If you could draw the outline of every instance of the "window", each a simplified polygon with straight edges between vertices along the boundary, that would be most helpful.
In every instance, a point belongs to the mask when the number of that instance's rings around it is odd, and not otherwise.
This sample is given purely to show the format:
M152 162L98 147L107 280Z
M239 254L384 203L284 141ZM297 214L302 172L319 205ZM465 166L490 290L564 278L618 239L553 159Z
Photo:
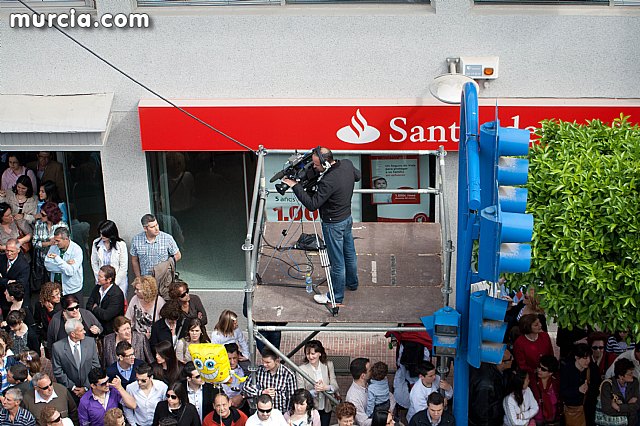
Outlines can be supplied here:
M95 151L51 152L41 152L27 151L17 153L22 164L34 171L38 185L45 181L53 182L60 198L68 214L68 223L71 233L71 239L83 249L84 291L88 294L95 285L95 280L90 261L92 241L97 237L97 227L100 222L106 219L106 209L100 152ZM6 151L0 157L0 174L8 167ZM51 170L62 169L62 177L59 173L48 174ZM33 196L38 197L37 191Z
M569 5L567 6L576 5L591 5L602 6L619 5L640 4L640 0L475 0L475 4L485 4L518 5L552 5L556 6Z
M257 156L242 152L224 153L204 152L148 152L147 157L152 205L152 211L158 219L161 230L174 236L183 256L177 267L181 278L195 288L203 289L220 288L242 288L246 279L244 253L241 249L247 230L247 213L245 190L251 195Z
M244 6L267 5L272 5L279 6L287 4L410 4L414 3L425 4L429 4L431 0L183 0L138 0L138 6L196 6L200 5L213 6Z

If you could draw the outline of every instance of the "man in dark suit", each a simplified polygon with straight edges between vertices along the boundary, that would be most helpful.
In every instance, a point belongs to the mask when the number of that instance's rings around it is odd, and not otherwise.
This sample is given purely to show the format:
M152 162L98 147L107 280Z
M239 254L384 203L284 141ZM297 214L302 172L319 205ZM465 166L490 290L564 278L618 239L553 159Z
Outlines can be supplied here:
M192 361L186 363L183 369L182 374L184 378L182 382L187 391L189 402L195 406L201 420L208 414L213 411L213 404L215 396L220 393L220 389L216 388L210 383L205 383L199 371L195 367Z
M113 325L113 321L117 316L124 315L124 295L122 291L118 286L114 284L115 280L116 272L113 266L109 265L105 265L100 268L98 275L98 284L100 285L95 286L87 302L86 309L94 314L94 315L100 322L103 328L103 334L105 336L114 332Z
M90 384L88 378L88 374L91 369L95 367L100 367L97 348L94 338L85 337L85 330L81 321L72 317L65 324L65 330L68 334L68 338L62 339L53 344L52 357L53 371L57 382L70 389L76 399L76 404L89 388Z
M6 249L4 254L0 254L0 306L3 312L9 312L11 304L6 298L4 294L6 286L9 282L18 282L22 284L24 289L24 297L23 301L25 306L30 306L30 268L29 263L20 249L20 244L17 239L9 239L6 244Z
M131 344L126 341L121 341L116 346L117 361L107 367L106 373L110 381L117 376L121 379L121 384L125 389L131 383L136 382L136 375L135 370L138 365L142 364L141 360L135 358L134 350Z

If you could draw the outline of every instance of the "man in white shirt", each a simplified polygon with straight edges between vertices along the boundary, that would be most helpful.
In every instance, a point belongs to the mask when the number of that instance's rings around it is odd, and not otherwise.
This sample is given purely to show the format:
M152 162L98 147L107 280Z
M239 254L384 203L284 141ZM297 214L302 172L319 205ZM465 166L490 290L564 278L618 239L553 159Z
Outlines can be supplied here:
M289 426L283 415L278 409L273 408L273 402L271 396L267 394L261 394L257 399L257 411L247 419L245 426Z
M61 384L52 382L51 378L45 373L39 372L34 374L31 382L33 387L25 392L22 403L24 407L32 413L36 419L39 419L41 413L46 406L53 406L62 418L69 418L76 423L78 422L77 406L68 389Z
M416 366L416 370L420 379L414 385L410 393L410 403L407 415L407 421L411 421L411 418L418 412L427 409L427 399L431 393L438 391L440 389L444 390L446 399L451 399L453 396L453 389L450 384L436 375L436 368L431 362L423 361Z
M187 391L189 402L196 407L201 422L213 409L215 397L220 391L213 384L204 382L204 380L192 361L188 361L183 368L182 374L185 379L183 383Z
M345 399L356 407L356 412L355 421L358 426L370 426L372 421L366 413L367 399L367 391L368 381L371 377L371 366L369 360L365 358L355 358L350 365L350 372L353 378L353 382L348 391ZM393 411L395 407L395 400L390 393L390 411Z
M51 275L51 281L61 283L63 296L70 295L74 295L81 301L83 297L82 291L83 285L83 251L81 247L70 239L70 235L69 230L65 227L59 227L54 232L54 238L44 262L44 266Z
M237 408L242 407L245 403L245 399L241 392L245 382L240 382L239 378L245 378L245 372L239 364L239 346L235 343L228 343L224 345L227 352L231 370L230 372L231 380L228 382L222 385L223 391L229 398L231 405Z
M64 326L68 337L53 343L52 359L53 372L57 382L70 389L78 402L81 397L87 392L89 387L88 374L91 369L100 366L98 355L97 347L94 339L85 336L86 332L83 323L78 319L72 318L67 320Z
M151 426L153 422L154 414L156 406L159 402L166 399L167 385L163 382L159 380L154 380L151 366L146 363L142 363L135 368L136 377L136 381L128 385L126 389L129 394L135 399L137 404L135 410L125 408L124 412L126 419L131 426Z
M629 350L619 355L606 372L605 377L608 378L614 378L614 370L615 362L620 359L627 359L633 362L634 366L634 377L640 381L640 342L637 342L633 350Z

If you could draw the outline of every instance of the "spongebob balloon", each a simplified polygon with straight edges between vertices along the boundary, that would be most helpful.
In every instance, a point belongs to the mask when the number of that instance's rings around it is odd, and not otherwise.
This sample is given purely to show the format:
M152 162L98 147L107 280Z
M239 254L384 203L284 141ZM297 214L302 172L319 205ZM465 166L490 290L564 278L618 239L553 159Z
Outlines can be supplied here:
M244 382L245 378L238 377L236 374L231 375L231 370L228 355L224 345L220 344L205 343L203 344L193 344L189 345L189 350L196 368L201 375L205 382L216 384L224 384L240 382Z
M188 346L195 366L206 382L220 384L228 382L230 378L230 364L225 346L220 344L205 343L203 344L192 344Z

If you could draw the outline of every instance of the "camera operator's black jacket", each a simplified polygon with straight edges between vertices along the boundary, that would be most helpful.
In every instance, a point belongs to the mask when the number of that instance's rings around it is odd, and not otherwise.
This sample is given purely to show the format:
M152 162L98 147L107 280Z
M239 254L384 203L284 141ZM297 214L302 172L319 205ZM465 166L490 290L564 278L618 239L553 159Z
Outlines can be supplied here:
M360 181L361 177L361 173L353 164L350 160L340 160L335 162L318 183L316 193L310 196L300 184L294 186L293 190L296 196L306 208L312 211L320 209L320 215L323 222L330 223L335 223L340 222L348 218L351 214L351 200L353 192L354 183Z

